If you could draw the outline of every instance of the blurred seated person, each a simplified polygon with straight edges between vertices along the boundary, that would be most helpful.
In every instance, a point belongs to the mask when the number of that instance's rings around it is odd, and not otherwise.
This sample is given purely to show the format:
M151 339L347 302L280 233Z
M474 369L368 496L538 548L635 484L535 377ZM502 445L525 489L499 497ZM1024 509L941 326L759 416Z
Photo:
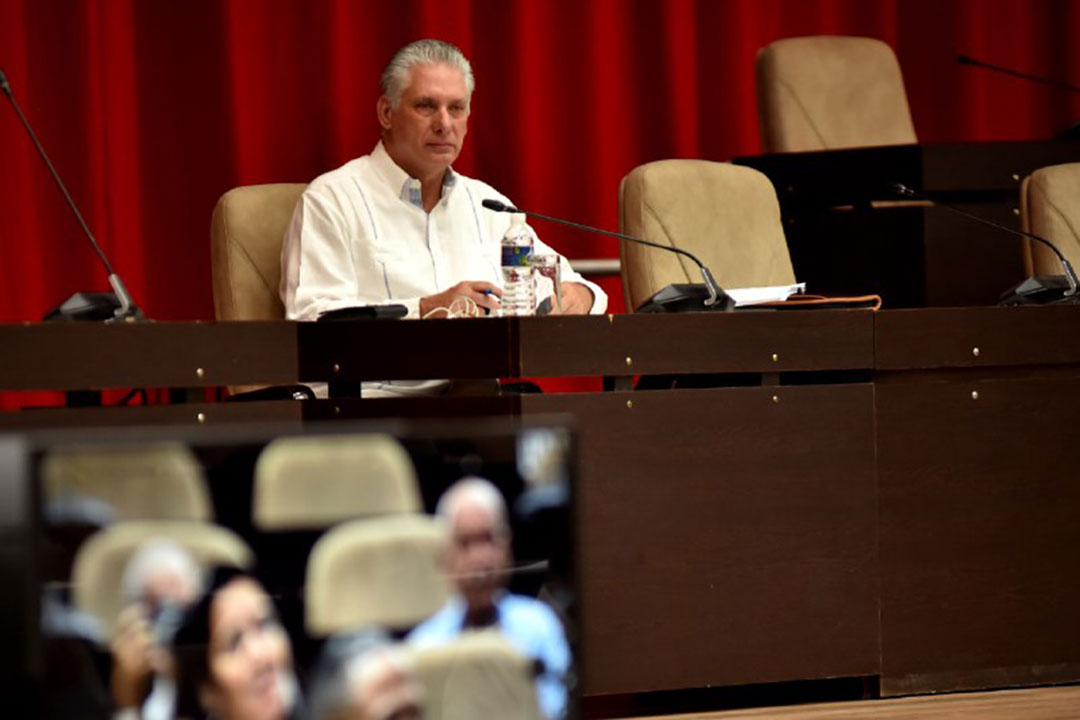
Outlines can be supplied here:
M456 172L451 166L461 151L468 127L474 83L472 66L456 46L437 40L416 40L397 51L382 72L376 112L382 136L371 152L313 180L299 200L283 241L280 293L288 320L314 320L324 312L353 306L401 304L411 318L446 317L451 309L477 308L479 312L499 310L502 291L501 240L511 224L512 215L490 211L480 205L485 198L511 202L489 185ZM574 271L564 257L560 259L563 313L570 314L603 313L607 305L606 293ZM364 384L363 393L372 397L445 391L446 381L400 381ZM554 251L534 237L536 254L554 255Z
M379 630L367 630L331 638L323 648L322 657L314 673L310 697L311 720L421 720L423 716L423 689L415 675L411 661L402 647L394 644L386 633Z
M458 481L440 498L435 514L447 524L449 539L443 555L443 565L456 592L442 609L415 628L407 640L416 647L427 647L445 644L463 632L487 628L498 629L516 649L537 664L536 692L541 709L547 718L563 718L567 710L566 678L569 671L571 656L562 625L551 608L536 599L512 594L505 590L511 558L511 533L505 501L496 487L484 478L470 477Z
M272 601L254 578L235 568L217 568L207 591L186 615L173 641L177 664L178 717L191 719L212 718L216 720L297 720L302 712L297 682L293 671L291 645L286 632L278 620Z
M118 617L110 646L112 657L111 692L117 720L167 720L174 717L175 699L174 664L169 648L183 611L198 599L202 590L201 569L189 552L169 539L154 539L146 542L134 552L125 567L121 582L125 605Z

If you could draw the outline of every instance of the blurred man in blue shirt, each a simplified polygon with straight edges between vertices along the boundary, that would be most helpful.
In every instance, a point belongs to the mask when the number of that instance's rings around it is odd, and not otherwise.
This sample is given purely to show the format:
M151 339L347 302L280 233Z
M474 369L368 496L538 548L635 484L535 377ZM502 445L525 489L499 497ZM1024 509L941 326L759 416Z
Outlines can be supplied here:
M450 488L439 501L436 514L445 521L449 530L449 541L444 556L445 567L456 593L441 610L415 628L409 636L409 642L419 647L440 645L469 630L491 628L499 630L517 650L535 662L537 668L536 689L540 708L548 719L565 717L567 705L566 679L571 657L561 622L549 606L533 598L511 594L505 590L507 571L511 558L511 535L505 502L500 493L489 481L479 478L464 478Z

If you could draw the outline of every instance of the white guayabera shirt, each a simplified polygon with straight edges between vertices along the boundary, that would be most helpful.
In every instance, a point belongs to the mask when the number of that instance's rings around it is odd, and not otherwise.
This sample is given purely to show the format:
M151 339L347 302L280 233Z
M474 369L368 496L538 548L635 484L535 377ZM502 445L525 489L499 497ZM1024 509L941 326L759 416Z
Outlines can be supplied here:
M314 320L325 311L360 305L401 304L408 309L408 318L418 318L420 298L437 294L462 281L487 281L501 287L500 242L511 222L511 215L483 209L480 202L490 198L511 204L507 198L484 183L449 170L445 176L442 197L429 214L422 208L420 183L395 164L380 142L370 155L360 157L313 180L297 205L283 242L281 292L287 319ZM445 381L401 381L364 384L364 396L411 394L436 391ZM565 258L560 258L562 281L582 283L593 292L592 314L604 313L607 306L607 294L572 270ZM537 238L536 254L554 254L553 250Z

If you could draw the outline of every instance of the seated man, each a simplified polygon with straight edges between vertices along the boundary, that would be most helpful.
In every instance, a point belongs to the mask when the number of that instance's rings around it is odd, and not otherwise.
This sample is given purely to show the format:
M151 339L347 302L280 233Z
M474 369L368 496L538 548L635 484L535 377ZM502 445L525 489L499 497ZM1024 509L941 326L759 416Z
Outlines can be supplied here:
M481 309L497 310L502 292L501 239L511 224L511 216L482 208L483 199L509 200L486 184L452 171L451 166L461 149L466 134L474 80L470 63L455 46L436 40L420 40L397 51L381 75L381 93L376 108L382 139L371 152L313 180L297 205L283 244L281 294L288 319L315 320L322 312L357 305L404 304L410 318L426 318L467 299ZM561 257L563 313L603 313L608 298L599 287L577 275ZM385 383L363 389L366 396L430 391L446 383L418 381ZM536 254L554 254L547 246L537 240Z
M164 720L174 717L175 693L173 659L168 648L184 610L198 598L202 590L202 572L192 556L181 546L169 540L159 539L146 542L133 554L125 567L122 584L126 606L119 615L111 645L113 660L111 690L118 718L142 718L146 720Z
M571 656L562 626L552 609L540 601L506 592L507 568L511 559L511 536L506 506L501 494L489 481L479 478L465 478L454 484L439 501L436 514L448 524L449 541L444 553L444 567L457 593L442 609L411 632L407 641L419 647L443 644L465 631L493 627L502 632L514 647L537 664L536 690L540 707L547 718L565 717L567 706L566 682Z

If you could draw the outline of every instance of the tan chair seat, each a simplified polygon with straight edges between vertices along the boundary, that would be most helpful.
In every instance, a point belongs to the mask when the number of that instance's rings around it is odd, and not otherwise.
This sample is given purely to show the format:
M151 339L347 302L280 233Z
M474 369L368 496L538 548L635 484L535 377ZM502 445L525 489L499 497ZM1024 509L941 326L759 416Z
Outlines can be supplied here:
M503 720L537 720L541 717L533 679L533 664L496 631L468 632L444 646L412 650L416 673L425 690L425 720L473 720L477 718L499 718Z
M917 141L900 68L893 50L881 40L857 37L817 36L779 40L761 49L756 59L756 73L759 119L764 152L797 152L869 146L909 144Z
M112 520L211 520L213 515L210 500L201 466L190 450L177 442L151 445L71 446L52 449L44 458L42 468L43 490L47 511L80 503L104 504L104 510L112 513Z
M450 592L439 562L446 537L445 525L431 517L424 515L400 515L348 522L331 529L317 541L308 560L305 588L307 632L318 637L373 625L397 629L408 628L433 614L445 603Z
M416 474L411 460L398 441L389 435L370 435L286 437L273 440L260 454L255 467L253 514L256 525L263 529L278 530L328 527L342 521L373 515L420 512L422 506Z
M218 201L211 218L211 264L215 317L220 321L281 320L286 316L280 296L281 258L284 236L298 201L307 185L299 183L287 184L282 183L239 187L226 192ZM234 386L229 389L234 393L258 390L263 386Z
M1044 238L1054 244L1075 268L1080 264L1080 162L1040 168L1023 180L1021 187L1021 222L1023 230ZM1061 263L1051 250L1040 244L1024 238L1023 243L1023 255L1025 270L1028 275L1058 275L1064 273Z
M93 535L81 546L76 555L72 572L73 598L76 607L97 617L111 636L117 616L124 606L121 581L128 562L134 552L147 541L154 539L165 539L173 541L190 552L195 561L205 568L221 564L247 568L253 563L253 554L246 544L232 532L222 527L198 522L176 521L135 521L116 524Z
M724 289L793 284L795 279L783 231L778 201L770 180L761 173L751 168L701 160L662 160L637 167L621 181L619 197L620 229L625 233L667 246L684 249L700 257ZM628 308L638 308L661 288L673 283L701 283L700 271L692 261L672 253L627 243L620 250L624 291Z

